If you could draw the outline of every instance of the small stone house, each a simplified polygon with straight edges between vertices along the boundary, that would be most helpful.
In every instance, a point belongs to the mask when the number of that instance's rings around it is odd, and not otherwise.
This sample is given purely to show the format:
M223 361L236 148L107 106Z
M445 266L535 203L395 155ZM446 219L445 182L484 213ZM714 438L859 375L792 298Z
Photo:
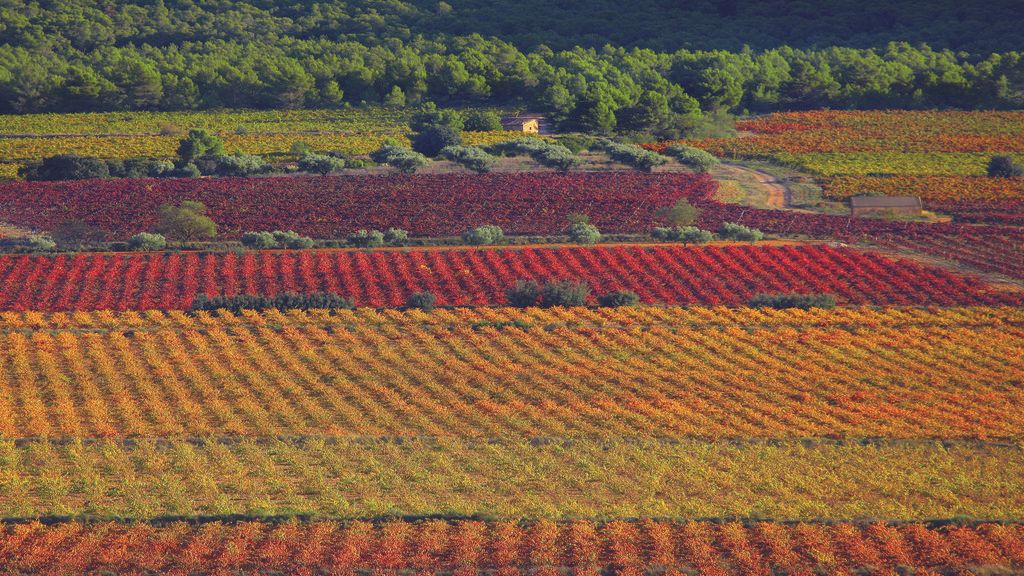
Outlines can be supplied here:
M895 215L918 216L922 214L923 206L920 198L912 196L856 196L850 198L851 215L856 216L879 215Z
M525 115L510 116L502 118L502 125L504 130L509 131L522 132L528 134L539 134L547 131L546 127L547 125L546 120L543 116L532 114L523 114Z

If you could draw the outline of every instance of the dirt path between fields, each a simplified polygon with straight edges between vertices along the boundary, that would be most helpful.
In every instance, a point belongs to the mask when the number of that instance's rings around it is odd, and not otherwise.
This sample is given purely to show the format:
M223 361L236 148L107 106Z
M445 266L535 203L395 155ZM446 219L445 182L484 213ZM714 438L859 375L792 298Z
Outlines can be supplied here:
M714 177L721 179L730 179L736 181L745 188L755 188L763 194L763 203L766 208L777 209L785 209L789 206L791 194L787 187L773 175L764 172L733 164L722 164L715 171Z

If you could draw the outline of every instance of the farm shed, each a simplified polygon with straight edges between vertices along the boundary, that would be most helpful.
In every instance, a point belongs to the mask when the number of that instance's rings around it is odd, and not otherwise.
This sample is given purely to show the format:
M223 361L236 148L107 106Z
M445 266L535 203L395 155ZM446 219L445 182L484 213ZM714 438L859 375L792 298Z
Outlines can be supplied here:
M858 216L885 214L893 214L915 216L921 215L923 207L920 198L912 196L897 196L893 197L881 196L855 196L850 199L851 215Z
M546 133L550 131L547 120L544 116L536 114L522 114L524 115L509 116L502 118L501 122L504 130L520 132L532 134Z

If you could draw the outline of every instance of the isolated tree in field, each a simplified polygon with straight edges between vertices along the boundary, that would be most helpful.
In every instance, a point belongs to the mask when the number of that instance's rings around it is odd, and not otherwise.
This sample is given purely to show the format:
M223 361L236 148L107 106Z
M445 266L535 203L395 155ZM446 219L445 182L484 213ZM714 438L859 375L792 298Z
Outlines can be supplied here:
M987 172L989 177L1017 177L1024 176L1024 167L1014 161L1012 157L1008 156L995 156L989 161Z
M460 146L462 141L459 133L449 126L431 126L426 128L415 136L413 140L413 150L429 157L434 157L438 155L442 149L451 146Z
M206 207L201 202L189 200L181 201L180 206L162 205L158 210L158 223L155 231L169 239L179 241L192 241L210 239L215 238L217 231L217 224L206 215Z
M63 248L78 248L84 245L102 242L105 238L105 233L101 230L80 219L71 219L63 222L54 228L51 232L51 236L58 245Z
M671 225L679 227L692 226L700 215L701 211L698 207L694 206L685 198L680 198L672 207L665 210L663 216Z
M179 146L177 151L178 155L183 161L188 162L203 156L219 156L224 154L224 143L219 137L204 130L190 130L188 136L180 141Z

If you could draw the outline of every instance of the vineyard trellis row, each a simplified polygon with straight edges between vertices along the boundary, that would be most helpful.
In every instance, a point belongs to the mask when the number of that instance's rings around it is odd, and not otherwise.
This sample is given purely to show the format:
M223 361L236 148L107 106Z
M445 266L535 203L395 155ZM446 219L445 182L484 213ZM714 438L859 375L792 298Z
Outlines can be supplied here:
M0 568L16 572L45 573L128 572L145 571L169 574L230 573L247 570L303 574L376 573L407 569L422 573L476 574L486 570L509 576L522 574L599 573L611 570L630 575L655 570L674 576L697 571L703 574L758 576L807 573L912 570L923 575L932 569L993 573L1024 568L1024 535L1020 527L995 524L931 527L920 524L806 524L673 522L657 521L592 523L539 521L524 526L508 522L452 521L419 522L271 524L256 523L188 525L180 522L164 526L103 524L88 528L75 524L9 526L0 535Z
M353 298L358 306L385 307L404 306L410 294L429 290L441 305L504 305L506 289L518 279L586 281L596 295L618 290L634 290L644 303L742 305L757 293L831 293L843 304L938 305L1012 304L1022 302L1021 294L992 290L980 281L905 260L892 260L870 252L819 245L688 247L673 245L635 246L608 246L571 248L435 249L399 251L252 251L241 253L74 254L54 256L0 256L0 310L72 310L187 309L197 295L274 294L281 292L334 292Z
M771 313L748 309L645 308L640 310L528 309L498 308L425 312L384 310L241 313L107 312L60 314L4 313L0 326L0 437L139 437L276 436L330 434L365 436L760 437L1015 438L1024 424L1024 390L1004 384L1024 371L1024 319L1017 308L866 311L862 309Z

